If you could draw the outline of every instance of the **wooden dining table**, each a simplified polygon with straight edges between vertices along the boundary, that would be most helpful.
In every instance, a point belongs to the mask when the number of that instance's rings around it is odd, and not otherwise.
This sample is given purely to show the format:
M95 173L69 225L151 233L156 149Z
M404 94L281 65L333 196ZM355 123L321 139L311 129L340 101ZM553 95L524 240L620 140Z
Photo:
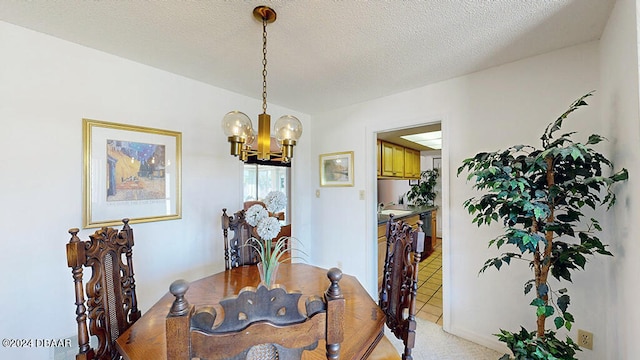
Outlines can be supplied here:
M376 303L355 277L344 274L339 283L345 299L344 328L344 340L341 344L340 359L366 359L383 336L385 316ZM116 348L125 360L166 360L165 320L175 296L168 292L116 340ZM258 286L260 279L257 266L252 265L233 268L192 282L185 296L189 303L196 306L217 305L222 299L237 295L243 287ZM302 263L281 263L278 270L276 283L285 287L289 291L298 291L302 293L300 300L302 310L307 297L313 295L322 295L330 284L326 274L328 270ZM322 340L314 351L305 351L302 359L326 359L324 341Z

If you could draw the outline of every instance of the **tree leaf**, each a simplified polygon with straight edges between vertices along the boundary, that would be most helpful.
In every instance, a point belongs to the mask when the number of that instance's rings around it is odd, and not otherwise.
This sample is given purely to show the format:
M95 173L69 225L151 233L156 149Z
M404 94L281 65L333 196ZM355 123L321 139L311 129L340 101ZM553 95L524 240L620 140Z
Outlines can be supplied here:
M628 180L628 170L625 168L623 168L623 169L612 176L610 177L613 181L617 182L619 181Z
M542 307L545 306L544 300L538 297L534 298L530 304L530 305L538 307Z
M564 313L565 313L570 302L570 298L568 294L567 296L566 294L559 297L556 302L560 310Z
M525 295L529 293L531 290L533 286L532 282L529 282L525 285L524 292Z
M545 309L544 313L545 317L549 317L554 314L555 310L554 310L553 306L545 306L544 309Z
M574 322L575 322L574 318L572 314L568 312L564 312L563 317L564 315L565 321Z
M588 139L587 144L596 144L604 140L606 140L605 138L601 136L596 134L591 134Z

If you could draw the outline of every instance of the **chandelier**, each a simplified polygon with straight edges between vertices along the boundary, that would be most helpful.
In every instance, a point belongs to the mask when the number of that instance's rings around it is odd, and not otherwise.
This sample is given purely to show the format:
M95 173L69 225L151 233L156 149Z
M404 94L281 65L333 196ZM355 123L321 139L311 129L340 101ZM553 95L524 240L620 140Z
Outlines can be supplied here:
M258 6L253 11L254 17L263 23L263 58L262 63L263 67L262 76L263 80L262 105L262 114L258 114L258 131L257 135L249 117L240 111L232 111L226 114L222 121L223 130L231 146L230 153L234 156L238 156L241 161L246 162L249 156L256 156L258 160L270 160L288 163L293 156L293 148L302 133L302 124L296 117L289 115L282 116L274 123L274 135L279 147L279 151L271 151L271 136L270 116L267 112L267 72L266 68L267 62L267 33L266 28L268 23L274 22L277 16L274 10L266 6Z

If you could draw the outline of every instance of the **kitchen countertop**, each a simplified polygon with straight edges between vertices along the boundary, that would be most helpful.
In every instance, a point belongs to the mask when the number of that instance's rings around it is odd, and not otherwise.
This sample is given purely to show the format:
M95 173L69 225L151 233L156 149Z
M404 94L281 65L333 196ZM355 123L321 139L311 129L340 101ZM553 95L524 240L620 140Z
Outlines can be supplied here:
M404 205L397 205L391 206L384 209L388 211L399 210L403 212L402 214L398 215L394 214L394 219L401 219L427 212L437 209L437 206L426 206L420 207ZM377 216L378 220L378 224L382 224L387 222L391 216L387 215L378 213ZM411 211L408 213L403 213L406 211Z

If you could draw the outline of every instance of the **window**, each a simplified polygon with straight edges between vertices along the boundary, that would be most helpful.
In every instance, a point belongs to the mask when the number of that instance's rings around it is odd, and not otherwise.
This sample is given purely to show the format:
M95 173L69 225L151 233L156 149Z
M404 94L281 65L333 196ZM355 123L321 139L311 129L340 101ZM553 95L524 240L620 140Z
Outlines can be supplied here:
M290 194L290 167L256 164L244 164L244 186L243 201L261 200L271 191L282 191L287 197L288 202L287 207L284 211L285 215L285 219L288 219Z

